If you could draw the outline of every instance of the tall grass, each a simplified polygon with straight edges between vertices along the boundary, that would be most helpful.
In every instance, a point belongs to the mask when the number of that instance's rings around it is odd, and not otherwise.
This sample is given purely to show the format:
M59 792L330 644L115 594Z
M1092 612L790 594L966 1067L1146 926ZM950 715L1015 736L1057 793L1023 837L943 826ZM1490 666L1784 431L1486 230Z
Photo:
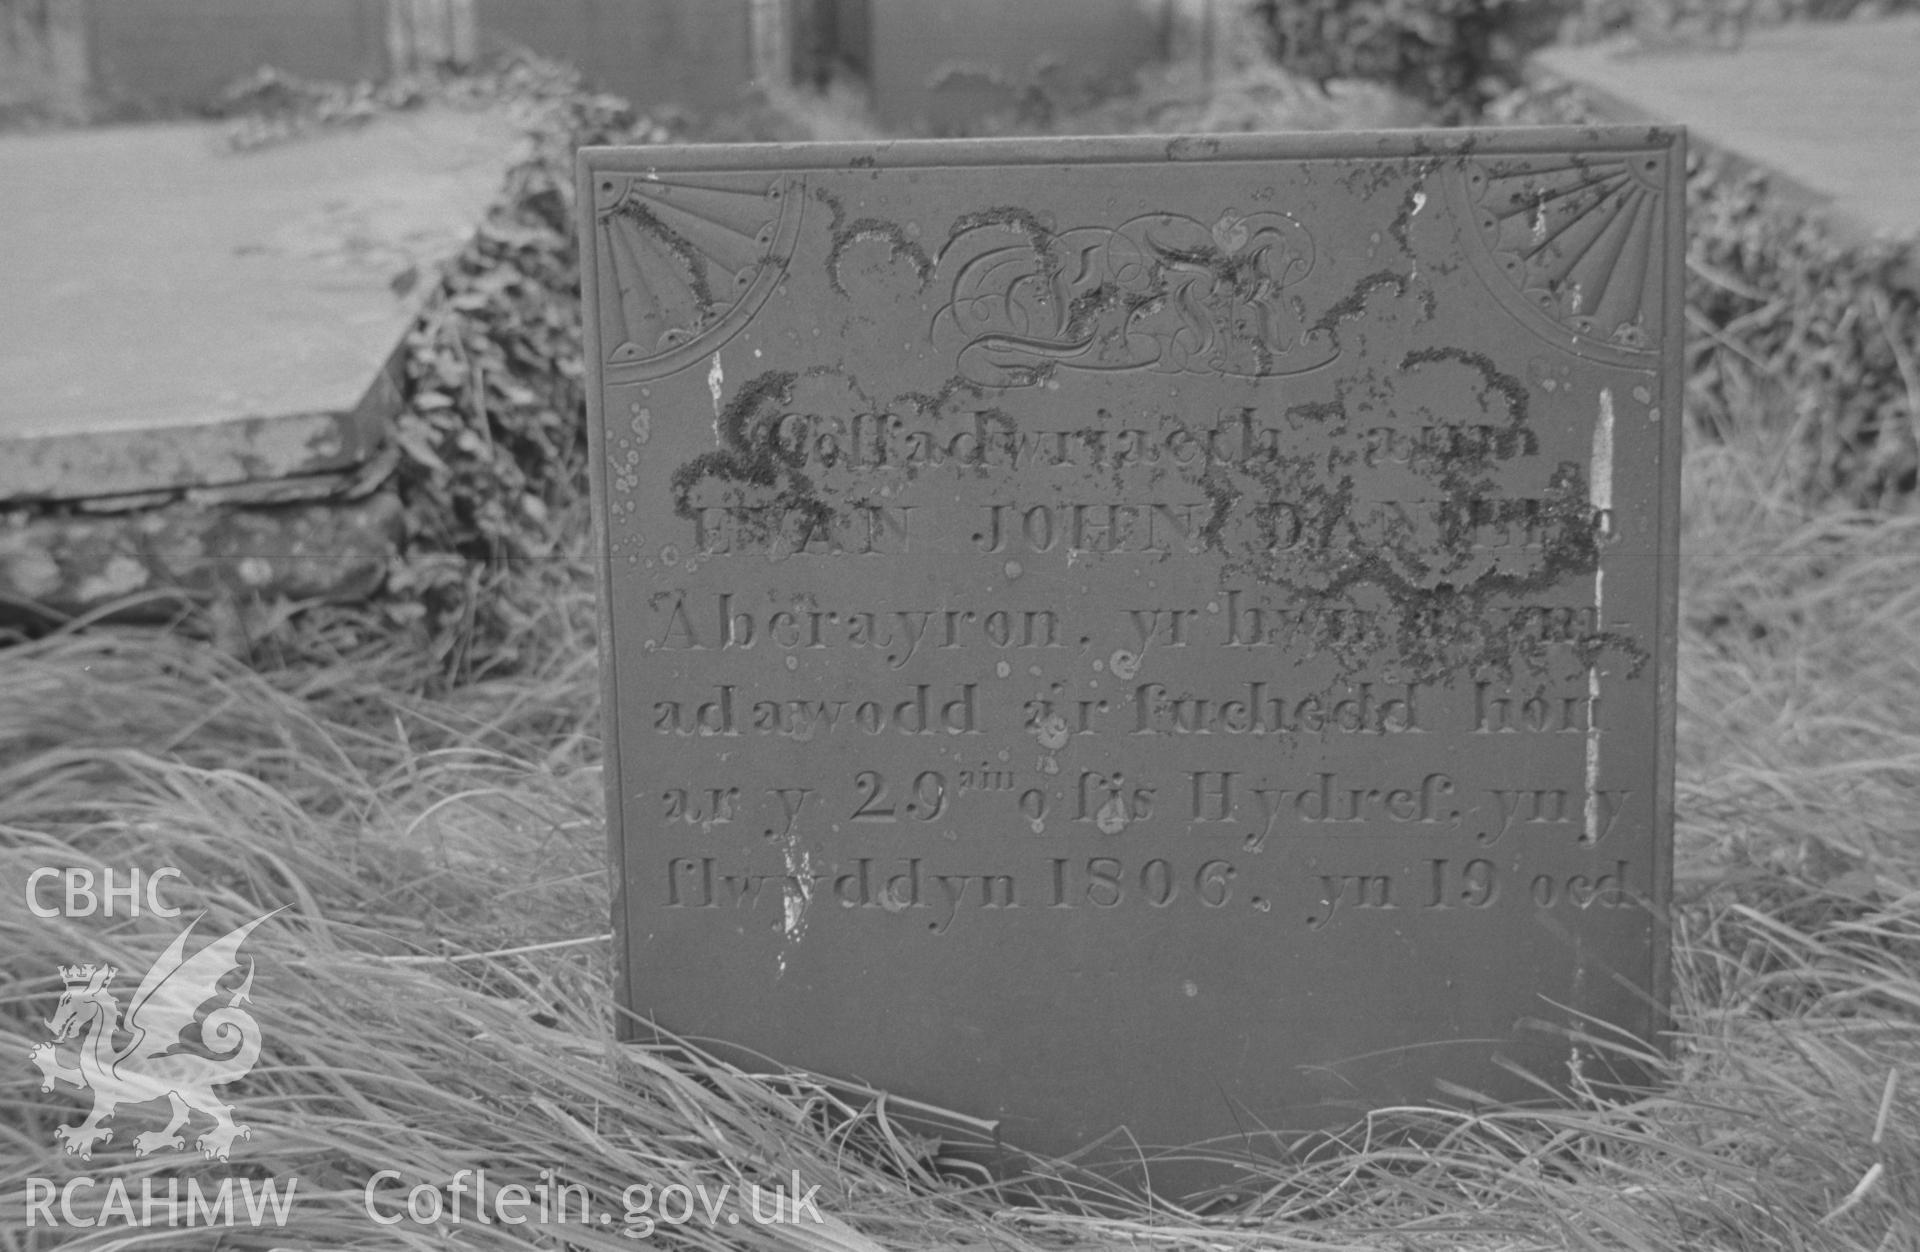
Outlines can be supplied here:
M628 1247L620 1227L376 1226L363 1207L367 1180L387 1168L381 1212L397 1212L414 1183L444 1188L461 1169L486 1169L490 1188L557 1170L617 1216L626 1186L817 1184L826 1224L685 1226L652 1237L698 1247L1862 1249L1920 1248L1920 826L1911 815L1920 773L1920 516L1865 517L1798 506L1773 453L1738 441L1696 450L1687 462L1680 691L1677 1043L1660 1091L1637 1102L1502 1112L1387 1111L1201 1214L1107 1192L1063 1163L1033 1162L1046 1186L1006 1189L938 1163L941 1147L909 1132L899 1103L778 1070L750 1074L682 1048L614 1046L588 579L553 606L546 649L525 673L429 699L391 648L262 672L166 631L73 630L8 650L0 671L0 1247L209 1247L206 1230L27 1227L29 1178L141 1181L186 1172L300 1179L290 1227L223 1231L219 1247L375 1247L524 1246ZM171 1154L137 1159L125 1143L145 1112L89 1164L59 1155L52 1130L84 1108L71 1089L44 1096L25 1058L60 992L60 963L111 960L132 984L180 922L36 917L23 907L26 876L37 866L179 867L167 896L209 937L275 907L287 911L249 940L266 1051L251 1075L226 1091L253 1132L225 1167Z

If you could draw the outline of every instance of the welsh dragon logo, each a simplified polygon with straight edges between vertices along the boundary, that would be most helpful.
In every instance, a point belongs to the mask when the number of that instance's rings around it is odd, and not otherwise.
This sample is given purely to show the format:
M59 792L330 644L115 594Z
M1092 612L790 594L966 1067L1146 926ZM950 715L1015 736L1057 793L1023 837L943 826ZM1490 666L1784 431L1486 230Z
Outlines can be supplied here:
M112 1141L113 1129L101 1126L122 1106L168 1098L172 1115L163 1130L142 1132L133 1138L137 1156L186 1146L180 1132L195 1111L211 1117L215 1126L198 1134L197 1143L205 1158L226 1160L235 1137L250 1137L250 1129L233 1121L233 1107L220 1099L213 1088L239 1080L251 1070L261 1051L261 1033L255 1018L241 1006L249 1002L253 975L252 961L239 988L223 993L218 984L239 966L235 953L250 933L274 914L269 913L185 956L185 945L195 923L189 923L155 962L134 993L122 1024L118 1001L108 986L118 972L114 966L86 964L59 969L67 987L48 1026L54 1042L34 1045L28 1057L43 1073L42 1092L54 1091L56 1080L94 1092L94 1108L81 1124L57 1126L55 1133L67 1153L91 1160L94 1144ZM196 1032L202 1051L194 1051L186 1036L203 1006L217 999L225 1001L204 1016ZM61 1063L60 1046L78 1037L77 1063ZM124 1046L114 1046L119 1032L132 1036Z

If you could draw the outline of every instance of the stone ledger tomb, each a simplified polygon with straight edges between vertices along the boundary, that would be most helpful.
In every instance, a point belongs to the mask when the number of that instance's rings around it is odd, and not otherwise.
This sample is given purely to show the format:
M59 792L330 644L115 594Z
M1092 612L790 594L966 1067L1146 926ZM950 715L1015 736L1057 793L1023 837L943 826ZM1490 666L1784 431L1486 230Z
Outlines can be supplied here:
M1639 129L587 149L580 171L601 564L608 783L624 1005L664 1028L997 1121L1008 1144L1063 1153L1124 1127L1092 1156L1174 1190L1218 1173L1152 1161L1155 1148L1201 1142L1230 1157L1397 1102L1539 1098L1541 1087L1631 1080L1620 1053L1579 1036L1658 1040L1667 1000L1681 337L1682 133Z

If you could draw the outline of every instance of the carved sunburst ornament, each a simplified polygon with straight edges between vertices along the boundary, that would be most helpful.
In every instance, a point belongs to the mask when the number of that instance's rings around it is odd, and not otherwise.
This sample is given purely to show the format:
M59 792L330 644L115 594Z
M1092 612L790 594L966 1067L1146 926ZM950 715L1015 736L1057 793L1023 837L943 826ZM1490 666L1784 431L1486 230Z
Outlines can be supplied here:
M1457 208L1473 225L1482 250L1469 246L1468 255L1509 308L1537 325L1542 316L1577 353L1629 365L1649 364L1657 354L1662 285L1659 242L1665 219L1666 155L1634 152L1585 156L1519 156L1470 160L1460 164L1453 187Z
M802 200L796 179L714 175L601 175L595 184L597 228L604 271L599 297L609 382L668 374L715 350L752 317L775 287L797 240Z

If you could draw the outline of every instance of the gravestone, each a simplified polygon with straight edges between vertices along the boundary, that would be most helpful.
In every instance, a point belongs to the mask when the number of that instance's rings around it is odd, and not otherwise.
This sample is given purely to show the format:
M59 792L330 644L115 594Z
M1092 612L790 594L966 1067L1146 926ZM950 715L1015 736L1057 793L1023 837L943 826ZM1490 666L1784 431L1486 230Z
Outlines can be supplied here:
M1681 311L1682 135L1674 130L1516 131L586 150L580 162L612 849L624 1005L666 1029L998 1122L1006 1143L1057 1154L1109 1137L1086 1158L1178 1192L1221 1173L1153 1152L1207 1140L1213 1158L1273 1153L1289 1136L1400 1103L1540 1097L1542 1089L1633 1080L1611 1038L1656 1040L1667 1001Z

